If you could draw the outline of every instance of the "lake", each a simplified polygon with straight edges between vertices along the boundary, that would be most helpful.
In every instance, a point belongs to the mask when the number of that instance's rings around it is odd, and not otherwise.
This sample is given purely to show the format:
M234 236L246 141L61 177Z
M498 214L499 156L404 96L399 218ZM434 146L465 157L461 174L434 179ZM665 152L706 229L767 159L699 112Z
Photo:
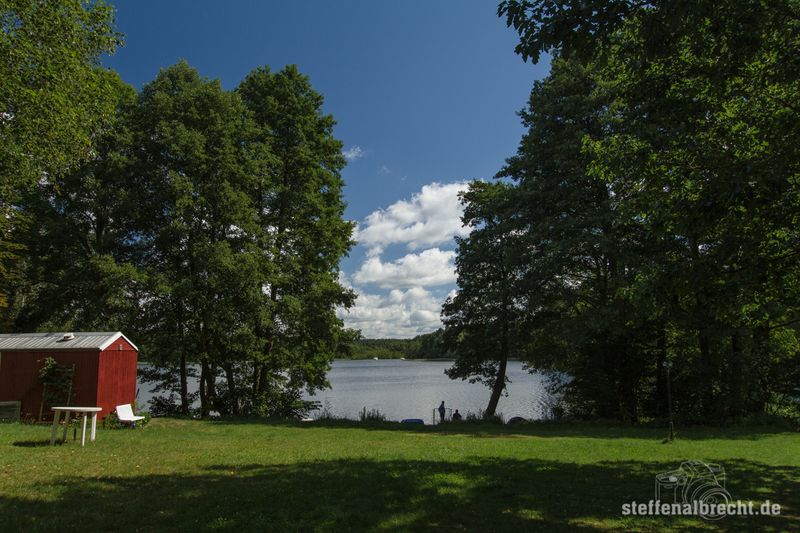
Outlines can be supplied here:
M452 365L452 361L436 360L387 360L335 360L328 375L332 388L306 398L319 401L335 416L357 419L362 408L377 409L389 420L400 420L404 418L420 418L430 424L433 410L443 401L448 409L458 409L463 415L485 409L489 399L490 391L488 387L459 380L451 380L443 372ZM528 373L519 361L511 361L508 365L508 374L511 381L508 386L508 396L500 398L497 411L506 417L521 416L530 419L543 417L540 401L548 398L544 388L544 379L541 375ZM150 383L139 383L139 404L143 409L152 396L149 392ZM196 382L189 390L198 390ZM312 418L320 413L312 413Z

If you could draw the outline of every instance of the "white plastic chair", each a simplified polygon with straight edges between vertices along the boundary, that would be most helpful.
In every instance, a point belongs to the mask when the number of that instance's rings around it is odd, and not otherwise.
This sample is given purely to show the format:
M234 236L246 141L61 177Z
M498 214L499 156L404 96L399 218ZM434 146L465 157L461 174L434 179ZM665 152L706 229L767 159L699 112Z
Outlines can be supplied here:
M116 410L117 416L120 422L125 422L130 424L135 427L136 422L145 418L146 417L140 416L135 416L133 412L131 404L125 404L116 406Z

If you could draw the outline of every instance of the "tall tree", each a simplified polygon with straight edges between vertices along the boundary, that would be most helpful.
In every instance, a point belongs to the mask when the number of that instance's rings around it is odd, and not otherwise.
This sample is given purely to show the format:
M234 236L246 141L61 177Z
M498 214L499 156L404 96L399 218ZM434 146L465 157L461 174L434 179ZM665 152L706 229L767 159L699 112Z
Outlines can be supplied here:
M732 416L764 409L774 393L788 392L797 382L796 366L788 362L797 359L797 264L798 170L800 164L796 107L800 12L795 2L626 1L602 3L544 2L523 0L502 2L498 11L520 33L519 54L536 59L544 51L591 65L598 83L594 91L607 101L601 130L585 134L583 155L589 158L589 174L609 184L613 191L612 203L615 220L633 222L649 246L648 261L625 290L659 323L656 382L661 382L665 358L676 360L679 408L691 417Z
M113 8L101 1L66 0L57 2L15 0L0 0L0 308L6 304L5 287L14 273L12 266L20 255L22 245L12 239L27 221L15 206L20 194L42 181L49 181L76 167L92 155L92 138L114 113L115 99L114 88L99 66L100 54L113 52L120 41L120 35L113 31Z
M515 248L516 220L511 186L503 183L487 183L476 181L461 195L465 208L462 223L473 228L467 238L457 238L458 250L456 261L458 292L446 301L442 310L444 326L444 344L455 356L455 364L445 372L452 379L460 378L483 383L492 389L484 415L488 417L495 415L499 400L507 385L507 364L510 357L518 353L520 313L524 306L518 284L520 273Z
M61 330L97 330L120 329L134 316L137 272L129 243L136 237L132 214L136 208L127 185L127 167L130 160L131 146L127 120L129 109L136 96L134 89L126 84L115 73L107 72L103 75L107 84L114 88L117 101L117 114L94 140L95 150L90 160L70 172L39 183L21 194L16 209L34 223L20 226L13 238L26 248L26 252L17 269L21 275L10 285L11 303L8 315L14 330L29 331L41 328Z
M571 377L563 391L579 413L635 420L638 416L640 383L646 363L641 353L648 346L642 340L649 338L649 312L635 306L630 290L633 281L641 270L646 256L641 228L634 221L614 216L617 206L626 196L626 191L588 173L591 159L581 152L585 136L602 134L606 101L596 90L598 83L592 71L576 61L554 59L550 76L534 84L528 107L520 114L528 131L523 137L516 156L509 159L499 175L517 180L515 212L521 226L517 238L521 277L518 287L528 305L524 316L529 365L538 370L556 372L555 377L567 374Z
M691 338L676 355L688 383L695 377L691 393L698 417L736 416L765 408L772 391L788 392L798 373L785 371L786 350L797 352L797 339L780 348L770 347L769 336L794 337L793 330L785 328L799 320L796 295L797 261L792 259L800 250L800 235L791 221L800 213L797 178L800 173L800 130L797 126L800 110L790 102L798 97L800 7L791 2L747 2L699 3L677 20L678 4L666 1L653 9L639 12L614 34L602 72L615 96L615 119L606 134L588 144L598 176L638 190L622 214L641 213L649 232L669 233L672 241L664 248L666 267L649 280L685 337ZM747 374L761 379L746 381Z
M73 167L90 156L93 134L114 111L113 89L98 67L101 54L113 52L120 41L120 35L113 30L113 8L102 1L65 0L57 2L14 0L2 0L0 6L0 144L3 148L1 162L5 176L14 174L29 182L35 182L44 175L54 175Z
M352 223L344 220L343 182L340 173L345 164L341 142L333 137L334 118L322 112L323 97L313 89L308 78L300 73L295 66L289 66L274 74L266 67L256 69L243 80L237 91L253 114L260 130L260 140L270 147L271 157L261 169L255 199L259 224L264 236L263 246L270 261L264 286L264 313L257 326L259 336L264 342L263 350L254 357L253 391L261 412L272 412L269 403L276 393L297 397L303 388L313 391L327 385L325 375L334 356L349 338L335 312L336 306L350 307L355 295L339 283L339 262L351 246Z
M217 394L216 379L222 367L256 349L257 341L252 325L251 313L258 314L264 254L260 245L263 238L252 196L256 186L257 147L256 130L250 114L237 94L223 91L219 82L204 79L184 61L160 72L156 79L142 88L132 118L133 142L138 152L129 187L139 192L138 247L142 265L150 275L151 293L143 302L154 340L160 341L155 347L164 357L174 354L179 358L181 408L188 413L187 378L187 359L192 358L201 362L200 386L201 414L206 415L213 409L229 413L237 404L221 401Z

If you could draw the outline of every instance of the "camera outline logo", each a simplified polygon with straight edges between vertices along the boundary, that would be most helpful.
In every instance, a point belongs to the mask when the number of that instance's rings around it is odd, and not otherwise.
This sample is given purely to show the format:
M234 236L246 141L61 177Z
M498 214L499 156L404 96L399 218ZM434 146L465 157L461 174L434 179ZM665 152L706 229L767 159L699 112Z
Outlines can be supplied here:
M725 487L726 481L725 469L721 465L714 463L706 463L699 460L683 461L677 469L660 473L655 476L655 501L663 502L662 496L671 495L673 501L667 503L680 503L692 505L701 504L701 509L708 508L708 512L699 512L701 517L708 520L718 520L726 516L725 508L732 502L732 497Z

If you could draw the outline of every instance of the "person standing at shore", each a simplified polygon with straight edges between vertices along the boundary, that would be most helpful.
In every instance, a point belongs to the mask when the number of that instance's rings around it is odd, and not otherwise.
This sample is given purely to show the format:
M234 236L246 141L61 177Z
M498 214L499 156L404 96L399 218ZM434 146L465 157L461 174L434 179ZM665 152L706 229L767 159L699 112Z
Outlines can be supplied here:
M444 423L445 419L445 403L443 400L438 408L438 409L440 416L440 422Z

